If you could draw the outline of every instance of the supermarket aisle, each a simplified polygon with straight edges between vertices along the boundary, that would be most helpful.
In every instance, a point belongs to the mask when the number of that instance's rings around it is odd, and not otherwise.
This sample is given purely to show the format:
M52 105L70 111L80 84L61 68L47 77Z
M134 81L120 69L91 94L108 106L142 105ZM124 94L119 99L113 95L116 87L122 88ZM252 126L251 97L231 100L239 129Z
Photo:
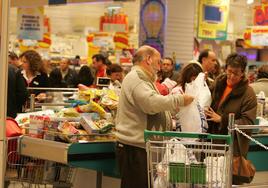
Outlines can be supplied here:
M96 186L96 171L83 169L78 169L76 175L76 177L74 181L74 188L95 188ZM120 188L120 179L103 176L102 183L102 188Z

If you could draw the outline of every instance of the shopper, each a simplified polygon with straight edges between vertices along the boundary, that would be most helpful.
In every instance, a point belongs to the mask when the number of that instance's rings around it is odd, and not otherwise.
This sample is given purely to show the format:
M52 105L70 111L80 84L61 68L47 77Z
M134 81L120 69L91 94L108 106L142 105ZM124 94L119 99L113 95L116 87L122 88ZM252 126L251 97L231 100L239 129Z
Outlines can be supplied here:
M22 112L22 108L24 105L28 97L28 94L24 80L18 69L14 66L10 64L8 66L8 84L7 103L7 116L10 117L14 118L18 115L16 114Z
M11 64L19 69L22 69L22 63L23 62L19 61L19 58L15 52L9 52L8 59L9 64Z
M123 79L123 69L120 65L116 64L112 64L108 66L106 72L107 72L107 76L111 79L111 82L109 88L112 89L116 88L120 89L121 88L121 84Z
M55 69L50 73L49 80L49 87L54 88L67 88L67 86L66 82L63 81L62 76L60 69Z
M148 186L147 167L147 162L144 137L144 130L161 130L159 131L171 130L171 117L168 111L177 110L181 106L188 105L193 101L193 97L186 95L172 95L164 96L160 95L155 86L156 75L160 68L160 53L155 49L149 46L143 46L138 49L133 58L133 62L134 66L124 79L122 85L117 114L116 123L117 148L116 150L117 160L119 164L119 169L121 176L121 188L145 188Z
M26 85L29 87L47 87L49 86L49 82L47 74L40 71L42 65L42 61L41 57L36 51L32 50L27 50L29 51L26 51L20 55L20 60L23 64L22 65L23 69L21 72L25 80ZM33 93L38 96L37 97L39 100L43 100L45 96L45 95L44 91L38 90L32 90L34 91L30 91L30 93Z
M81 67L78 74L78 84L82 84L86 86L92 86L93 82L94 82L94 78L91 71L90 67L86 65L85 65Z
M178 84L177 86L173 88L171 92L172 94L177 93L184 94L185 90L186 83L191 83L197 77L199 73L203 72L202 66L197 62L191 62L187 64L182 68L178 81L177 79Z
M106 65L106 59L104 55L100 54L95 54L94 56L93 54L92 60L92 64L94 79L94 83L96 83L97 79L97 77L105 77L107 76L106 71L107 66Z
M203 72L207 74L212 73L213 73L214 70L217 62L216 55L212 50L206 49L202 51L199 56L198 61L200 63L201 63L203 70Z
M267 88L268 84L268 65L263 65L258 69L257 76L257 80L253 83L251 85L257 95L258 94L261 92L259 91L263 91L265 95L265 97L268 97L268 86Z
M70 63L70 59L64 58L60 61L60 65L59 68L54 69L51 73L54 71L60 70L62 78L62 82L66 84L65 85L69 88L73 88L77 87L77 76L78 78L76 71L72 69L69 67ZM54 82L53 80L52 82Z
M216 134L228 134L228 119L229 113L235 113L235 123L239 125L249 125L253 124L256 117L256 112L257 102L255 94L252 88L249 86L247 76L246 78L245 72L247 64L247 60L245 56L240 55L236 53L233 53L228 56L226 60L226 74L221 75L217 78L215 82L215 86L212 95L212 101L211 108L205 111L209 125L209 132ZM249 145L249 141L247 138L240 134L240 139L242 144L241 153L245 158L248 151ZM239 155L238 148L237 138L235 134L234 139L234 154L235 156ZM248 130L245 130L246 134L250 135L252 131Z
M178 80L179 74L178 72L174 70L174 64L173 59L169 57L165 57L162 62L160 74L161 74L161 78L160 82L162 82L167 78L172 79L170 80L176 81Z

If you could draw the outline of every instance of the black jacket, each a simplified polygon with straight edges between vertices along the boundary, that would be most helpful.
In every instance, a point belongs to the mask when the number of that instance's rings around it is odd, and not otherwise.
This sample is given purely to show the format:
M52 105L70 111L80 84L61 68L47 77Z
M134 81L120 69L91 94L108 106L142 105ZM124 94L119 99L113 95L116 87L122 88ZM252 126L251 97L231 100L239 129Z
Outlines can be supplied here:
M24 79L25 82L27 86L30 87L38 87L45 88L49 87L49 79L47 75L48 74L42 73L39 74L27 85L27 81ZM32 94L38 95L40 93L46 92L43 90L30 90L28 91Z
M67 73L63 79L62 77L61 83L62 85L67 87L70 88L76 88L78 83L78 75L76 71L69 68ZM56 80L52 80L55 78L50 78L50 83L60 83L60 81ZM52 74L58 74L55 72L60 72L59 68L54 69L51 73ZM55 87L53 86L52 86L50 87Z
M7 116L14 118L16 117L17 113L21 112L22 108L22 107L25 103L28 97L28 93L26 87L26 83L25 85L24 79L21 74L19 70L15 67L13 65L9 65L8 68L8 80L7 107Z

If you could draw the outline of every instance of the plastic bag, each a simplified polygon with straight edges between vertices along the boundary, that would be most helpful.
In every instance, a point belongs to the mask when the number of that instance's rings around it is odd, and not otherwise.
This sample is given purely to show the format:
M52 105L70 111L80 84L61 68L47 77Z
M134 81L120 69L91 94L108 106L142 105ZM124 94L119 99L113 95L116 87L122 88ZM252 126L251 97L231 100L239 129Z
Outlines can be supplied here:
M181 107L179 112L175 115L177 121L178 127L180 127L182 132L195 132L199 133L208 131L207 130L208 126L206 118L204 111L204 107L206 106L210 106L211 102L211 94L205 80L205 74L203 73L199 73L197 77L193 82L186 84L185 90L185 94L187 94L191 95L195 97L194 101L191 104L184 107Z
M181 131L184 132L194 132L199 133L206 132L208 127L207 121L206 118L204 111L196 100L196 98L191 104L184 107L181 107L179 112L175 115L176 121L176 127L180 127Z
M195 80L190 83L186 83L185 92L185 94L188 94L194 96L197 101L201 107L202 108L207 107L205 106L210 106L210 105L212 101L211 97L211 93L207 84L205 80L205 74L203 73L199 73Z

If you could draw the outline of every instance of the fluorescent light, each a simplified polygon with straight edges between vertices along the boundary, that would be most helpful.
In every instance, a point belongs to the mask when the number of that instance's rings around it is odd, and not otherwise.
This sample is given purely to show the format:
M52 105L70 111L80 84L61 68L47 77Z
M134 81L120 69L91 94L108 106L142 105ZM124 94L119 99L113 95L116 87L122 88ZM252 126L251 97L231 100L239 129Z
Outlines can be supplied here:
M252 4L254 1L255 0L247 0L247 4Z

